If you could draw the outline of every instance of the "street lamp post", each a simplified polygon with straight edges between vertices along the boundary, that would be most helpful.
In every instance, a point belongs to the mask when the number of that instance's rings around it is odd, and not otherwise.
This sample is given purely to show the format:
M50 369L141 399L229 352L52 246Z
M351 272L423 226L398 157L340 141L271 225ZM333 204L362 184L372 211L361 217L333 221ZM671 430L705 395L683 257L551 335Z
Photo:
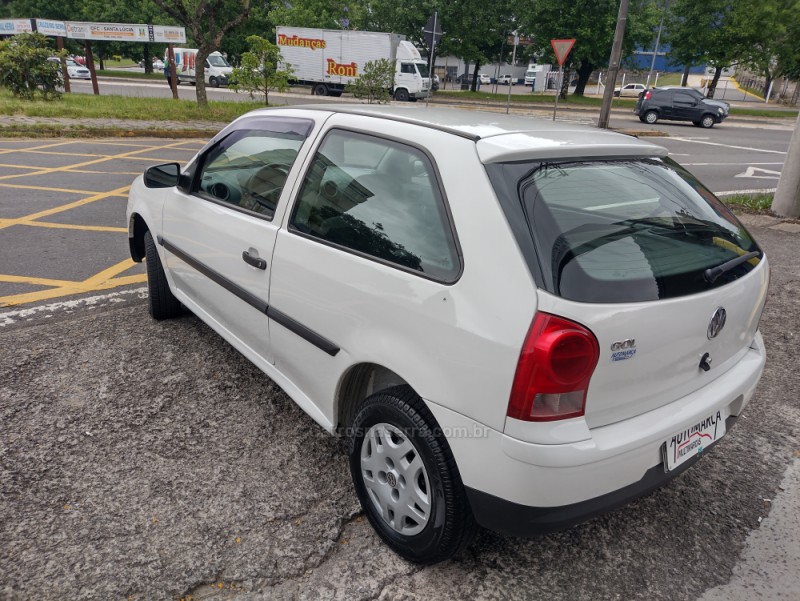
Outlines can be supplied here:
M666 13L668 9L669 4L669 0L665 0L664 8L662 13L652 59L651 64L650 70L647 77L646 88L649 88L650 81L652 77L654 70L657 55L660 44L660 39L662 34L664 21Z

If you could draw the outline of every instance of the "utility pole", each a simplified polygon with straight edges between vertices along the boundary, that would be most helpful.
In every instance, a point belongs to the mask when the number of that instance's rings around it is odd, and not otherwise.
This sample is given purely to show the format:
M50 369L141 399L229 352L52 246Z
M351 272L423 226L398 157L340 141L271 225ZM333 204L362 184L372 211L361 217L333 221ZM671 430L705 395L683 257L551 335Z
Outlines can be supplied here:
M627 19L629 0L621 0L616 27L609 66L600 115L598 122L598 127L603 128L608 128L611 105L613 100L614 89L620 65L622 46Z
M781 175L771 208L778 215L795 218L800 217L800 115L798 115Z

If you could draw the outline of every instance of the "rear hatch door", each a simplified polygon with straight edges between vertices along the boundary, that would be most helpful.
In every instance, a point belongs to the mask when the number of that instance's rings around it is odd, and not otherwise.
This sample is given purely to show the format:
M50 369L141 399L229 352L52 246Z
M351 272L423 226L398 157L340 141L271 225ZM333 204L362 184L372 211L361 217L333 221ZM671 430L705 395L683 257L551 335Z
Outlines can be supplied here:
M538 310L561 315L586 326L597 336L601 355L588 389L585 417L590 428L615 422L655 409L699 389L728 370L746 353L755 335L766 295L768 272L764 255L736 217L692 176L667 158L635 158L552 163L538 162L486 166L493 181L516 179L516 185L502 188L515 191L536 250L529 264L541 290ZM707 270L726 264L726 271L715 276Z

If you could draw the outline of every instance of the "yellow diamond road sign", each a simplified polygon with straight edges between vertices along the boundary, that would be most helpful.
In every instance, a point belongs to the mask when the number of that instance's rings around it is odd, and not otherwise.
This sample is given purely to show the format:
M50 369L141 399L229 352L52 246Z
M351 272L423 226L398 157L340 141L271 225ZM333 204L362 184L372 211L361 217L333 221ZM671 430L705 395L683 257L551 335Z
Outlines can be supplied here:
M576 41L575 39L558 39L556 40L550 40L558 63L561 67Z

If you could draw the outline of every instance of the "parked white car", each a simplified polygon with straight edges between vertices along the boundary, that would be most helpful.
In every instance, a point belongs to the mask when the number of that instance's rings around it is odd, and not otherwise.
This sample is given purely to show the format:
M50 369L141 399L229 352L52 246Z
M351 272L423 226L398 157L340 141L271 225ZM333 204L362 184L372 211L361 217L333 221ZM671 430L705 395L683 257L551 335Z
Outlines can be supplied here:
M770 277L766 256L734 215L657 145L605 130L479 112L366 105L256 110L236 120L210 141L184 169L175 162L151 167L132 184L127 209L131 257L147 264L150 314L157 320L177 316L186 306L276 382L323 429L349 437L349 462L356 493L372 526L393 550L412 561L432 564L463 550L478 525L517 536L568 527L653 490L696 462L729 431L752 397L766 360L758 328Z
M487 85L491 84L491 79L489 75L482 73L480 74L479 75L479 83L482 85Z
M510 74L505 74L498 77L497 82L500 85L516 85L517 80Z
M648 88L644 84L636 83L631 83L621 87L616 87L614 92L614 96L619 97L637 97Z
M67 58L66 63L68 75L70 79L91 79L90 70L84 66L79 64L72 59ZM55 57L49 57L47 60L60 63L61 58Z

